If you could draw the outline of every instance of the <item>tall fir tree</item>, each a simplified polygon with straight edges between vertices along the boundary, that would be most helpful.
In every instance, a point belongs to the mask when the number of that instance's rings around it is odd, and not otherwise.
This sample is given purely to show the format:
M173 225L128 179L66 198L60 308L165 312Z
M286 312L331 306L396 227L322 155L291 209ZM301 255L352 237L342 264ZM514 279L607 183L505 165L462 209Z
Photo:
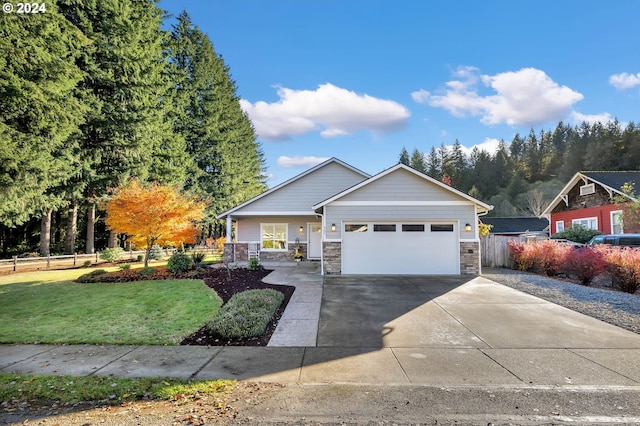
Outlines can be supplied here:
M411 162L409 154L404 145L400 153L398 162L399 164L403 164L409 166L410 166L410 162Z
M174 89L174 110L178 116L175 122L175 131L185 138L189 154L194 158L197 169L188 180L187 187L212 198L213 202L207 213L207 228L203 230L206 237L210 235L216 223L215 218L217 214L258 194L265 189L265 169L263 155L253 127L247 115L242 111L235 84L221 56L216 53L210 39L192 23L187 13L183 12L173 26L169 46L169 58ZM225 229L219 225L218 230Z
M426 173L426 167L425 163L424 154L416 148L413 149L410 159L410 166L414 169L422 173Z
M60 9L68 20L77 26L91 41L78 61L78 65L86 74L78 87L86 103L92 106L81 129L81 135L78 139L83 159L83 166L75 188L81 188L87 207L87 227L85 252L94 252L94 230L98 203L106 197L110 189L134 176L144 180L149 176L150 169L153 165L153 153L162 150L163 140L171 140L170 129L162 123L162 114L158 113L159 103L166 89L165 64L162 59L162 46L163 34L161 27L163 13L152 0L59 0Z
M29 15L13 14L0 14L0 142L0 222L6 226L13 226L23 223L34 215L41 217L40 251L42 255L49 255L49 237L52 213L64 203L59 188L72 177L80 161L71 136L77 131L87 107L75 96L75 85L83 78L83 74L74 62L81 49L88 41L79 30L64 19L55 4L47 5L46 13Z

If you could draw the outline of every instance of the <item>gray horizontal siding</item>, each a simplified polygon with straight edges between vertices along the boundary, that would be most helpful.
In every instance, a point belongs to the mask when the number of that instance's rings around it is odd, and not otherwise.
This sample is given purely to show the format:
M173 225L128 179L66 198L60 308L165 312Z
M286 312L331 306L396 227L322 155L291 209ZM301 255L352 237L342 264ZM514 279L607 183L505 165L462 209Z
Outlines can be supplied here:
M238 218L236 225L236 241L241 242L257 242L261 241L260 223L288 223L288 241L294 241L298 237L302 243L307 241L307 223L320 223L321 219L314 216L289 217L283 216L274 216L270 217L248 217ZM300 226L303 226L304 230L302 234L299 233Z
M440 187L406 170L399 169L385 176L376 181L372 182L353 192L339 199L339 201L451 201L460 201L464 199L448 190Z
M237 213L256 212L299 211L312 211L312 206L364 180L362 175L337 163L331 163L299 179L240 209Z
M441 221L460 221L460 239L470 239L474 237L474 232L464 232L464 226L467 222L473 225L476 221L474 205L448 206L336 206L328 205L325 209L327 229L326 234L329 239L341 239L342 222L347 221ZM332 223L336 224L336 233L331 232L330 227Z

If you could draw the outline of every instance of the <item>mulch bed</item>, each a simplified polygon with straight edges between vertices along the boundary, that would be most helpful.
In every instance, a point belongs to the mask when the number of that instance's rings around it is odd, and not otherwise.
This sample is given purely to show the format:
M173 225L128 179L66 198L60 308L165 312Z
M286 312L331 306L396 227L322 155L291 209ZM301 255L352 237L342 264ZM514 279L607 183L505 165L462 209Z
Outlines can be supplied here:
M114 283L147 280L180 279L202 279L208 287L215 291L225 303L236 293L252 289L274 289L283 293L285 297L283 302L268 325L264 334L253 338L229 340L210 332L203 327L183 340L180 345L217 346L266 346L270 339L296 287L291 286L267 284L261 280L272 271L263 269L253 270L241 269L205 268L199 271L190 271L183 273L173 273L164 266L152 266L157 270L153 275L143 276L135 269L123 270L102 274L97 277L100 282L110 282Z

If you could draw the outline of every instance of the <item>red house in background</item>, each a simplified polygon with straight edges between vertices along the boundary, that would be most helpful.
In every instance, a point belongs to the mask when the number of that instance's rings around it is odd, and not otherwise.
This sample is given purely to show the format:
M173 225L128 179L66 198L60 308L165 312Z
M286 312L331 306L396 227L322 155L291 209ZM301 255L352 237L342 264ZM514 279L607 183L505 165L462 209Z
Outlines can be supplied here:
M637 184L640 180L640 171L584 171L576 173L541 215L549 218L552 235L570 227L575 224L579 224L591 229L596 229L605 234L615 234L624 233L620 206L613 203L614 197L622 196L632 201L638 201L633 198L627 196L620 191L625 183L635 184L636 191L640 188Z

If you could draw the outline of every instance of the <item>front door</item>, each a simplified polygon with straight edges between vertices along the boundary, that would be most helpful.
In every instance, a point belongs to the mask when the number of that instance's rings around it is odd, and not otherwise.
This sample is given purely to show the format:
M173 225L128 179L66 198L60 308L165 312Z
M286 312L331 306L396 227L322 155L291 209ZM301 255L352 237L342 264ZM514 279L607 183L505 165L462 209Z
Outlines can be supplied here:
M308 224L308 233L309 237L308 246L308 258L313 259L320 259L321 255L322 243L322 227L320 223L316 224Z

